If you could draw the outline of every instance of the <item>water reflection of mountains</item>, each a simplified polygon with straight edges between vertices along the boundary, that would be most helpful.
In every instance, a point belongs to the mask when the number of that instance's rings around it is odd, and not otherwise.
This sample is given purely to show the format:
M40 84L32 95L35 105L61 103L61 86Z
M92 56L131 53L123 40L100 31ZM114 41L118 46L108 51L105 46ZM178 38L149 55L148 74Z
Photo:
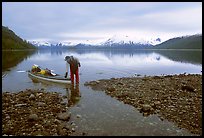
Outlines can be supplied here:
M202 51L193 51L177 50L156 50L155 52L172 60L175 61L190 63L195 64L202 65Z
M150 54L155 53L159 54L171 60L181 62L185 62L189 63L202 65L202 51L178 50L154 50L130 49L92 49L52 49L48 50L40 50L37 52L42 53L50 53L53 55L61 55L64 53L65 53L69 52L74 54L74 53L82 55L84 54L95 53L101 53L105 55L109 58L110 58L114 55L118 55L123 56L128 55L131 57L134 55ZM161 59L158 56L157 60Z

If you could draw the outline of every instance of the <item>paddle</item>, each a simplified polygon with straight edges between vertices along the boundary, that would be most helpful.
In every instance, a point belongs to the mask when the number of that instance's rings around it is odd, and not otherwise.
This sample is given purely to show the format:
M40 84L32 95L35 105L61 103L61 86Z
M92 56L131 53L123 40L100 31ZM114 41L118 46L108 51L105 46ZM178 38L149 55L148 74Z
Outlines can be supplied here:
M19 71L16 72L27 72L29 71L21 70Z
M3 74L2 77L3 78L8 74Z

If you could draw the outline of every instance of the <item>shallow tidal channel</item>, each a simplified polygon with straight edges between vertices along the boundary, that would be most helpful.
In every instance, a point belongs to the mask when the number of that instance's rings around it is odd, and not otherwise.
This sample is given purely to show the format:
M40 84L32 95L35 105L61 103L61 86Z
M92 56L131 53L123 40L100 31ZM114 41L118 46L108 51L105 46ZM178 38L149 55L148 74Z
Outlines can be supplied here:
M71 121L75 122L77 126L76 132L71 135L82 135L84 131L88 135L105 135L120 136L124 135L137 136L173 136L194 135L187 130L178 128L174 123L170 122L166 119L162 120L156 114L147 116L146 117L135 108L134 107L119 101L107 95L103 92L98 91L94 91L90 88L80 85L81 93L81 98L79 102L74 106L70 110L72 114ZM75 117L80 114L80 118Z

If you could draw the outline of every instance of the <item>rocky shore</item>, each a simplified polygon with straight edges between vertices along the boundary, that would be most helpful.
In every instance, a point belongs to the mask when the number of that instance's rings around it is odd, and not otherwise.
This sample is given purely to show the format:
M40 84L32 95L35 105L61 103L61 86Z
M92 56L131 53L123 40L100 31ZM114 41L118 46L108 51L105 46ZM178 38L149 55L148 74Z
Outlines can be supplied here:
M19 93L3 92L2 95L2 135L5 136L24 136L22 135L29 136L68 136L75 132L77 126L76 126L74 122L70 121L71 113L67 104L67 99L66 95L62 95L57 92L46 92L43 90L34 90L26 89L28 90L17 92Z
M125 103L133 106L139 110L145 116L153 114L158 114L161 120L166 119L177 124L178 127L188 129L191 133L195 134L202 135L202 75L196 74L181 74L177 75L157 76L132 77L130 78L117 78L105 79L94 81L87 82L83 85L92 87L92 89L97 90L105 91L105 93Z

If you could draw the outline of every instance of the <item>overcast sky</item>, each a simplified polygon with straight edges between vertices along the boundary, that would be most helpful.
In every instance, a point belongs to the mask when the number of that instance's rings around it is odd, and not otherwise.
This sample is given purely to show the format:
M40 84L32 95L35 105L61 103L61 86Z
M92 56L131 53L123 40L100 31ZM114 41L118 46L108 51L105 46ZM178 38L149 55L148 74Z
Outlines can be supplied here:
M88 40L93 41L101 41L111 37L114 35L124 35L142 38L153 38L159 37L162 39L168 39L177 36L188 35L202 33L202 2L129 2L75 2L3 2L2 5L2 25L8 27L12 30L19 36L24 39L29 40L64 42L72 41L81 42Z

